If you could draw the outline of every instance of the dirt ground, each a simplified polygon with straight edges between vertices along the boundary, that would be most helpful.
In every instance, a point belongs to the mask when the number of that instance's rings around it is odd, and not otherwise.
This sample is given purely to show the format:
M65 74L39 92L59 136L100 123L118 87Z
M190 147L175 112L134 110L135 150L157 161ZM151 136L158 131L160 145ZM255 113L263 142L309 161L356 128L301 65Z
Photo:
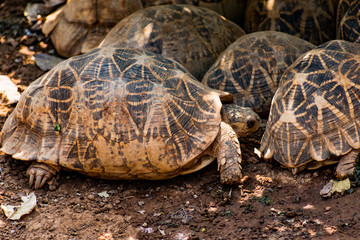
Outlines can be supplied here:
M244 155L243 164L245 178L242 185L231 187L220 184L215 162L197 173L162 181L107 181L90 178L73 172L62 172L58 180L59 186L54 192L48 189L34 190L28 187L28 182L25 174L27 163L14 160L4 154L0 155L0 203L20 204L20 194L35 192L37 199L37 207L32 213L17 221L8 220L4 214L0 211L0 239L166 239L358 239L360 232L360 190L355 187L343 194L338 194L326 199L320 196L319 191L333 176L333 167L325 168L315 171L305 171L296 176L274 163L266 163L258 159L253 152L258 147L263 127L257 133L241 140ZM0 2L0 75L8 75L22 92L29 84L43 73L35 64L32 56L36 53L54 53L50 41L35 29L31 29L23 15L26 0L6 0ZM0 131L6 118L15 106L0 106Z

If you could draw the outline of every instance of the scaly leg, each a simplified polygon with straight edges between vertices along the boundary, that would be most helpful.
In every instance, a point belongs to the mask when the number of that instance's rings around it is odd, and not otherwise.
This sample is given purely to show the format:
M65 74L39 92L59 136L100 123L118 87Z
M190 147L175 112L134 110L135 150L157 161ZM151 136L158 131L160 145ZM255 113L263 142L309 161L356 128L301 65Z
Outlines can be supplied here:
M354 149L347 154L342 157L341 158L336 168L335 175L339 180L346 179L344 178L352 177L354 173L355 167L355 161L360 152L360 151L356 149L357 150Z
M220 173L220 179L222 183L231 185L234 184L239 184L242 177L242 173L241 160L242 162L240 144L236 134L229 124L225 123L226 122L221 122L221 128L219 133L214 143L215 151L215 155L217 158L218 165L218 169Z
M60 169L60 167L51 166L44 163L33 162L29 167L26 172L26 175L29 176L29 186L31 187L34 183L35 180L35 186L34 184L35 189L37 189L43 187L45 183L58 173Z

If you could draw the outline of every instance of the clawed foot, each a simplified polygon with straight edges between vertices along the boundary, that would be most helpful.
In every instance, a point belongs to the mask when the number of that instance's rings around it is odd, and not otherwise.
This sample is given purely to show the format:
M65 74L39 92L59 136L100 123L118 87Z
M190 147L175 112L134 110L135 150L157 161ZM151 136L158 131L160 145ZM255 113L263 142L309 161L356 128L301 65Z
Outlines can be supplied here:
M335 172L335 176L340 180L342 180L348 178L352 178L354 174L355 167L355 163L356 159L358 156L360 151L358 150L352 150L347 154L342 157L341 158L338 164Z
M242 169L240 165L235 162L232 165L228 166L223 166L222 170L221 168L220 171L220 180L222 184L232 185L239 184L241 183L242 175Z
M45 186L43 185L51 179L57 174L58 170L48 165L41 163L34 163L27 169L26 174L29 178L29 187L31 187L34 185L35 190Z

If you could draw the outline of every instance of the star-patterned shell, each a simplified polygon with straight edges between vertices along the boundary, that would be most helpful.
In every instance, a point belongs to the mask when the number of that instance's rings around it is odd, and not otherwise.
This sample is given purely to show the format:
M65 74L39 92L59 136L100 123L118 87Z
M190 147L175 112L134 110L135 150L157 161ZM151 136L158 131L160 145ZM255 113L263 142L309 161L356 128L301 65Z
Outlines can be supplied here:
M94 50L86 54L68 59L32 83L23 94L17 106L5 123L0 136L2 151L16 159L41 162L81 172L91 176L112 179L160 179L173 177L196 166L199 155L205 151L214 140L219 131L221 119L220 111L222 106L218 92L208 88L200 83L183 67L175 61L156 54L140 50L120 49L108 47Z
M259 31L271 30L284 32L304 39L316 45L318 45L330 40L335 39L336 33L336 12L338 0L255 0L247 1L245 15L244 30L248 33Z
M98 46L105 36L116 23L130 14L142 8L143 8L141 1L125 0L68 0L64 6L48 16L42 28L43 33L51 38L53 44L58 54L64 57L69 57L90 51L92 49Z
M244 30L236 24L226 19L210 9L188 5L177 4L175 5L165 5L146 8L138 11L120 21L106 36L100 46L112 46L124 48L136 48L154 52L173 59L177 61L185 67L200 81L208 69L216 60L222 51L238 38L245 34Z
M360 49L357 44L339 40L333 40L317 47L304 55L286 70L281 79L279 87L273 99L268 122L261 143L261 149L266 159L273 158L288 168L294 168L303 165L312 160L321 161L332 155L339 156L346 154L351 150L360 148Z
M360 2L355 0L349 1L342 1L344 6L342 12L338 11L338 19L339 25L337 31L337 39L340 39L352 42L356 42L359 43L360 41L360 21L359 16L360 6ZM339 6L340 8L340 3Z
M215 63L210 68L203 78L202 83L212 88L228 92L232 94L237 105L251 108L260 115L267 116L270 108L272 98L275 93L280 79L285 70L302 54L316 47L309 42L294 36L280 32L272 31L262 31L245 35L241 37L233 43L220 55Z

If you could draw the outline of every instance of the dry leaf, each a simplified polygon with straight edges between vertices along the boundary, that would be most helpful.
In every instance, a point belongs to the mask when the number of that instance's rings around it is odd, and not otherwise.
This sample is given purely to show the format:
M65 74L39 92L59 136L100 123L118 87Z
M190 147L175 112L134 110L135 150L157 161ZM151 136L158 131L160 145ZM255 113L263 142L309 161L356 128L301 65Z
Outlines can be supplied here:
M333 193L337 192L341 193L351 188L351 184L349 178L346 179L341 181L331 180L321 189L320 194L321 196L326 197L330 197Z
M20 98L20 94L17 87L11 80L8 76L2 75L0 75L0 103L9 104L17 103L18 102Z
M13 220L18 220L24 215L28 214L35 208L37 203L35 194L33 192L28 195L24 196L21 196L21 198L23 202L21 205L16 205L18 206L11 205L1 204L1 210L2 208L4 212L8 219Z
M105 191L98 193L98 196L106 198L110 197L109 196L109 194Z

